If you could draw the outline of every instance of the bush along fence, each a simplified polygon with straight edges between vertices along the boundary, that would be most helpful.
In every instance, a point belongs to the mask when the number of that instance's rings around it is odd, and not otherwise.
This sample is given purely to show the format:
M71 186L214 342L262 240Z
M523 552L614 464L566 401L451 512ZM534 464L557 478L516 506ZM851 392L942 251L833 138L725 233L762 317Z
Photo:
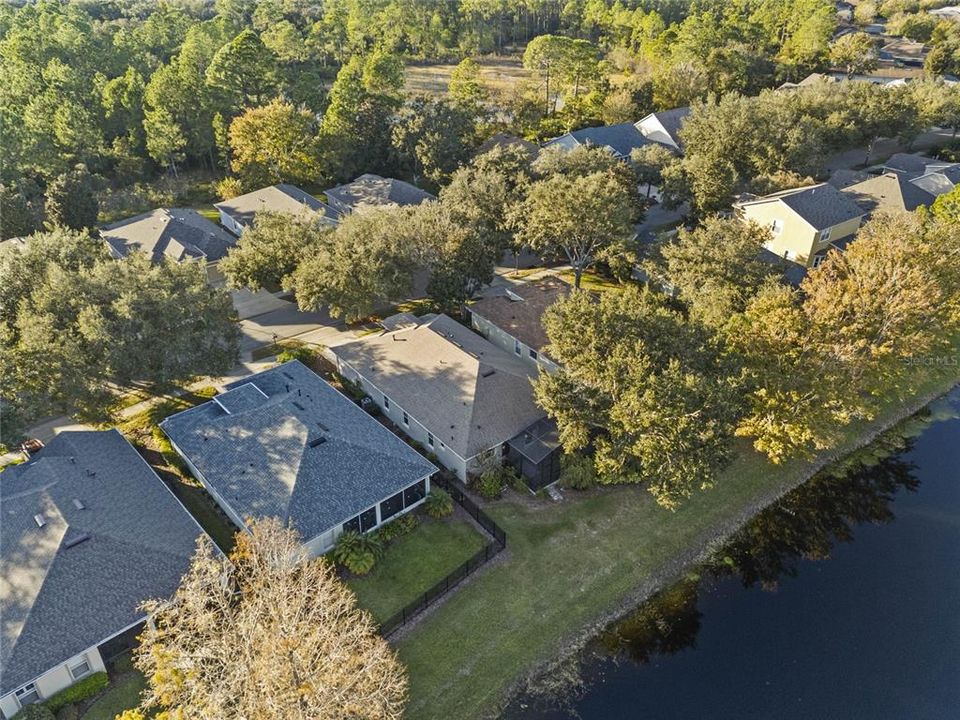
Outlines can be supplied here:
M448 492L454 501L476 520L493 539L482 549L413 601L381 624L380 631L384 637L388 637L459 585L465 579L502 551L506 546L506 534L466 493L466 488L457 480L438 476L431 480L431 484Z

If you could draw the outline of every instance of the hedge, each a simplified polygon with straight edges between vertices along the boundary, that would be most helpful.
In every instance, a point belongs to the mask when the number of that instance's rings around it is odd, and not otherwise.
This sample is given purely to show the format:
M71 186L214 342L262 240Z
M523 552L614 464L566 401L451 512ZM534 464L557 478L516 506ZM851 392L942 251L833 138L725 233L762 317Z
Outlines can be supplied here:
M98 693L108 686L108 676L106 672L97 672L81 680L46 700L43 705L55 713L66 705L78 703Z

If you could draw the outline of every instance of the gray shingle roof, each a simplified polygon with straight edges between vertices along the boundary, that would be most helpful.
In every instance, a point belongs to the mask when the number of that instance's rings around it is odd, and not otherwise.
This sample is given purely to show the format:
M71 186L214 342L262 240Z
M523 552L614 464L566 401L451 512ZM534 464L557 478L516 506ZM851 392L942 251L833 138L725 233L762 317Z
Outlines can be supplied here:
M408 445L304 365L294 360L228 385L228 391L213 400L170 417L160 424L164 431L240 518L276 517L296 528L307 541L432 473L437 469Z
M145 252L156 263L165 257L177 262L194 259L212 261L220 260L235 243L235 239L221 227L202 216L196 210L181 208L159 209L117 222L101 228L101 234L116 257L125 257L136 249Z
M921 190L934 196L938 196L952 191L957 184L960 183L960 164L940 168L935 171L930 171L920 176L913 178L910 183Z
M847 187L843 191L863 209L868 212L882 211L905 212L912 212L918 207L931 205L935 199L934 195L919 187L902 174L890 172Z
M783 191L738 204L742 206L746 206L774 201L781 201L818 231L864 215L865 211L858 206L852 199L826 182L816 185Z
M557 146L569 149L577 145L592 145L610 148L620 156L628 157L633 149L652 143L631 122L614 125L585 128L573 131L546 143L545 147Z
M104 431L70 431L59 434L28 463L6 469L0 476L0 499L3 508L0 532L0 575L4 591L0 595L0 665L3 669L0 694L5 694L143 618L138 607L143 600L171 596L186 570L202 531L136 451L116 430ZM45 525L38 527L33 517L42 513Z
M470 311L488 320L494 325L526 345L539 351L549 342L542 321L544 310L558 300L570 293L570 285L556 278L548 278L537 282L521 283L508 287L495 287L484 297L469 306Z
M884 164L884 168L893 171L907 173L912 177L923 174L927 166L935 161L928 157L916 154L904 153L894 153Z
M682 147L683 144L680 139L679 132L683 124L691 112L690 106L686 106L652 113L647 117L655 117L658 121L665 131L678 146Z
M419 326L374 335L330 349L340 360L358 372L462 458L466 459L510 439L546 414L534 402L531 381L537 373L529 364L501 350L478 334L444 315L421 317Z
M384 178L378 175L368 173L360 176L352 182L333 187L325 191L328 202L339 211L344 213L357 210L360 206L418 205L429 200L436 200L435 196L407 182L391 178Z
M228 215L245 228L251 226L258 211L284 212L296 214L306 211L312 211L324 217L328 223L334 224L339 214L316 198L297 187L289 184L280 184L260 189L216 204L215 207Z

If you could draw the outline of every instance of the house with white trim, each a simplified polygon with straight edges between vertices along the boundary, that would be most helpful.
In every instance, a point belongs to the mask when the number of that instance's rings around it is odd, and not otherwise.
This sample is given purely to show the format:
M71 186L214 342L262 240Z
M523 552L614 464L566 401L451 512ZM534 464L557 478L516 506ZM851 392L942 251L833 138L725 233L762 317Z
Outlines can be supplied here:
M228 516L239 528L246 528L249 520L274 517L298 531L312 556L329 551L344 530L370 531L422 504L430 490L430 478L438 468L301 362L294 360L226 385L225 391L209 401L166 418L160 425L178 454Z
M175 262L198 261L209 265L220 261L236 243L236 238L194 210L187 208L162 208L106 225L99 230L113 258L121 259L136 251L145 252L153 263L166 259Z
M652 112L634 124L636 128L644 138L662 144L675 151L682 152L683 144L678 133L691 112L690 107L681 107L664 111Z
M462 480L477 469L482 456L508 457L510 440L522 435L547 415L534 401L532 383L538 371L531 363L503 350L473 331L445 315L430 314L417 318L404 314L402 323L384 321L389 330L329 349L342 376L359 384L394 424L405 434L422 445Z
M262 211L279 212L297 215L312 215L325 225L336 226L340 215L332 208L298 187L288 184L279 184L259 189L215 204L220 216L220 222L227 230L239 237L245 229L253 225L257 213Z
M140 607L145 600L172 596L189 566L203 530L146 462L118 431L63 431L25 463L7 467L0 475L0 502L3 510L0 522L0 610L3 631L0 637L0 716L13 718L25 705L43 701L93 673L102 671L114 656L131 648L147 617Z

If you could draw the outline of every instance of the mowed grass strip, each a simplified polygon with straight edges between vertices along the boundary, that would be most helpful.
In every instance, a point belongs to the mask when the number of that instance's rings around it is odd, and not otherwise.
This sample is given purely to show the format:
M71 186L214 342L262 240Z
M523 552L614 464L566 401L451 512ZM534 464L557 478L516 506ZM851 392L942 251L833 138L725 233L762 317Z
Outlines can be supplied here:
M466 719L493 716L512 684L542 662L549 661L579 632L619 606L633 591L666 572L675 572L676 561L698 550L706 539L728 528L772 488L799 483L809 475L813 462L797 462L775 467L743 442L737 459L712 490L696 494L675 513L661 509L641 487L611 488L584 495L569 493L564 503L534 506L504 499L488 509L508 535L508 557L480 573L398 643L398 652L409 671L411 699L406 716L415 720ZM949 389L957 380L955 372L928 375L916 396ZM864 423L847 428L845 447L852 451L870 426ZM900 411L901 401L891 401L876 425L886 425Z
M485 537L466 520L453 516L443 520L425 520L409 534L400 537L389 544L382 558L368 575L349 579L348 584L357 595L360 606L369 611L378 622L382 622L413 601L480 550L486 543Z

